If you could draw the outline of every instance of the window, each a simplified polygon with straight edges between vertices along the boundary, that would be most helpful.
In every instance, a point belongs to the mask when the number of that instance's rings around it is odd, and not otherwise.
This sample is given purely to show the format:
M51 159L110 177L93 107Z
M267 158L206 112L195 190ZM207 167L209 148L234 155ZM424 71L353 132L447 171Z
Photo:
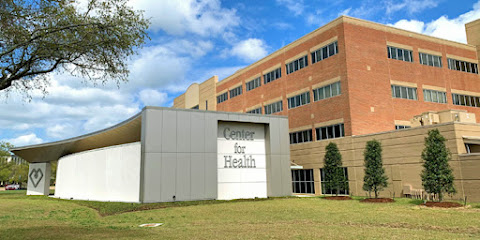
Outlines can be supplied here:
M264 109L265 114L272 114L274 113L283 111L283 108L282 101L280 101L264 106L265 110Z
M313 169L308 169L306 170L303 169L299 170L292 170L292 188L293 193L308 193L313 194L315 193L314 186L314 182Z
M286 64L286 70L287 74L289 74L299 70L307 66L308 66L308 59L307 55L304 56L298 59Z
M320 169L321 177L321 182L322 194L332 194L349 195L348 173L348 169L346 167L342 167L344 178L341 185L340 189L333 188L326 179L325 173L326 174L325 170L322 168Z
M208 109L208 100L205 101L206 109L207 111Z
M310 93L308 92L307 92L288 98L288 107L289 109L301 106L310 103Z
M191 108L192 109L199 109L199 105L197 105Z
M344 137L345 135L344 128L344 124L343 123L339 124L316 128L316 139L318 140L322 140L335 138Z
M246 91L249 91L261 86L261 80L259 76L258 78L256 78L246 83Z
M417 88L406 87L402 86L393 85L391 86L392 90L392 96L395 98L401 98L406 99L417 100Z
M411 128L411 126L403 125L395 125L395 130L397 130Z
M409 62L413 62L413 58L412 51L410 50L387 46L388 58L393 59Z
M454 105L468 106L473 107L480 107L480 97L474 96L465 95L455 94L453 92L452 96L452 100Z
M264 84L266 84L275 80L281 77L281 68L277 68L279 69L276 69L264 75Z
M452 70L454 70L472 73L478 74L478 64L474 63L467 62L449 58L447 59L448 63L448 68Z
M419 60L421 64L430 66L439 67L441 68L442 66L441 56L437 56L424 53L419 53Z
M226 92L218 96L217 97L217 103L221 103L227 100L228 100L228 92Z
M446 93L444 92L432 90L424 89L423 91L424 97L424 101L430 102L441 103L447 103L446 97Z
M322 47L315 51L311 53L312 60L312 64L313 64L322 60L330 57L334 55L338 54L338 44L336 40L335 42L334 42Z
M318 101L324 99L340 95L341 93L340 82L337 82L332 84L319 88L313 90L314 101Z
M254 109L247 112L245 113L256 114L262 114L262 112L261 107Z
M307 130L290 133L290 144L294 144L313 141L312 132L312 130L311 129Z
M239 86L235 88L230 90L230 98L233 98L237 96L242 94L242 86Z

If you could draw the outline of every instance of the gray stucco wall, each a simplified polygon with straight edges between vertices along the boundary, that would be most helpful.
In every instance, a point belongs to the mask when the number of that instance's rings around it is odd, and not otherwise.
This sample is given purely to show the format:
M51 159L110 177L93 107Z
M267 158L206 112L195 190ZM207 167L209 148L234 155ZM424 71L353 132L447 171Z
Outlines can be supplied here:
M291 195L291 182L288 121L287 117L217 112L153 107L146 107L142 113L141 152L141 168L140 201L146 203L155 202L217 199L217 133L219 121L226 121L260 123L266 125L267 196L282 196Z

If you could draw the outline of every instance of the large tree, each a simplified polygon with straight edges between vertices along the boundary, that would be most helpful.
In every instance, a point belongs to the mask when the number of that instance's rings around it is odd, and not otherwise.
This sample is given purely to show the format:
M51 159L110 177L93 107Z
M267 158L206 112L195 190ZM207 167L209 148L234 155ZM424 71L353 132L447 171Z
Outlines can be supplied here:
M343 172L342 163L342 157L336 144L331 142L325 148L326 152L324 158L324 165L323 172L324 170L325 183L326 181L325 187L330 190L335 190L336 196L344 186L346 180Z
M385 174L385 171L383 167L382 154L382 150L381 143L374 139L366 143L366 147L364 153L364 161L365 171L363 189L369 192L374 192L375 198L377 198L379 191L383 190L383 188L388 186L388 178Z
M434 194L438 196L439 201L442 201L444 193L452 194L456 192L453 182L454 178L453 174L448 162L451 158L450 153L445 144L446 139L441 135L438 129L433 129L428 132L428 135L425 139L425 147L421 156L424 161L424 169L421 174L422 184L427 193Z
M14 165L12 161L8 162L6 157L7 157L11 156L10 151L11 148L13 148L13 145L8 142L0 141L0 185L4 185L7 182L9 182L12 176L12 169L13 165Z
M0 91L14 86L22 90L29 90L39 88L44 90L48 79L47 74L56 71L68 70L72 75L84 77L95 82L100 81L104 82L111 79L119 83L127 80L128 73L127 64L128 57L134 54L137 47L141 46L148 37L146 31L150 22L143 17L142 12L136 11L127 5L128 0L87 0L88 4L84 9L79 7L79 1L69 0L0 0Z

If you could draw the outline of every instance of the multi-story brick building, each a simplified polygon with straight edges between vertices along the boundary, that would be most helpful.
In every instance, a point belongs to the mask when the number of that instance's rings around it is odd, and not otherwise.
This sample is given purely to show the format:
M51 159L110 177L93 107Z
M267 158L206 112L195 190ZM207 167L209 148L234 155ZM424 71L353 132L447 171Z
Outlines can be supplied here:
M480 53L480 19L466 25L468 44L450 41L349 17L342 16L237 72L219 82L215 76L200 84L193 84L174 101L174 108L197 108L201 110L288 115L289 121L292 165L302 167L302 170L292 170L294 192L324 194L332 191L321 187L324 149L327 143L333 141L338 144L343 156L343 163L349 180L342 192L363 196L363 152L366 141L374 138L380 140L384 147L384 162L390 183L383 195L398 195L422 192L420 174L422 167L420 156L427 130L434 128L440 129L447 139L452 156L451 164L454 171L458 193L455 198L467 196L480 201L480 157L476 155L476 136L480 137L480 127L475 117L480 115L480 77L478 73L478 64Z

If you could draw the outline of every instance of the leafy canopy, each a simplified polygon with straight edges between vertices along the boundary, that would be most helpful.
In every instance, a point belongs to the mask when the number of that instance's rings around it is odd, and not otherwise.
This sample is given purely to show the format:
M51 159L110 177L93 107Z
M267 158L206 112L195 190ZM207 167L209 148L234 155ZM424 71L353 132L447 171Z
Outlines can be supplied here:
M325 187L333 192L337 195L345 183L346 179L343 173L342 162L342 157L336 144L331 141L326 147L326 152L324 158L324 170L325 182Z
M364 153L364 160L365 172L364 179L363 190L370 192L374 192L376 198L378 197L378 193L388 186L388 178L385 174L385 170L383 167L382 154L382 150L381 143L374 139L366 143L366 147Z
M137 47L143 45L147 36L146 30L149 24L148 20L144 18L142 12L136 11L127 5L128 0L89 0L86 9L79 9L78 1L70 0L1 0L0 5L0 90L16 88L26 92L35 89L45 90L48 85L48 73L67 70L71 75L84 77L96 83L98 81L104 82L111 79L119 83L127 80L128 75L127 62L128 57L134 54Z
M433 129L428 132L428 135L425 139L425 147L421 156L424 161L424 168L421 174L422 184L427 193L438 195L440 201L442 201L444 193L452 194L457 192L453 184L454 176L448 162L451 158L450 153L445 144L446 139L441 135L438 129Z

